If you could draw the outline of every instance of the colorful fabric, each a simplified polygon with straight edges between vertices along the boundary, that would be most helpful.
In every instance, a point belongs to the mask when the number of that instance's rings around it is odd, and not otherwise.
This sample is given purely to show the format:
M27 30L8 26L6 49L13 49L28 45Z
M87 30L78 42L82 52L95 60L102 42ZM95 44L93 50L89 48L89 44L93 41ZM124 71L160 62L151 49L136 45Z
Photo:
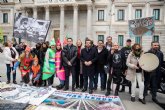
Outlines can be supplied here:
M61 51L57 51L55 57L55 63L56 67L55 70L56 68L56 73L57 77L61 80L65 80L65 71L63 66L60 70L61 62Z
M51 77L51 76L55 74L55 50L53 50L49 48L46 53L44 61L43 71L42 80L46 80Z
M34 66L34 64L31 68L31 69L33 73L33 78L36 78L38 73L40 72L40 65Z
M21 54L19 59L20 63L20 67L21 75L23 76L27 74L29 71L30 73L31 64L33 60L33 57L30 53L29 57L26 57L24 52L23 54Z

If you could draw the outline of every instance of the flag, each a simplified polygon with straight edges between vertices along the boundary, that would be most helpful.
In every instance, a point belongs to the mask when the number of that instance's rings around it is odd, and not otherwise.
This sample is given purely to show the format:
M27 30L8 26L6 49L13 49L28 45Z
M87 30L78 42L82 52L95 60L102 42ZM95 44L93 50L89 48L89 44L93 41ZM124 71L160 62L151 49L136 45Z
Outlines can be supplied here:
M138 36L142 37L140 36L153 36L155 27L154 21L154 17L148 17L144 18L132 20L129 20L129 33L130 37L134 37Z

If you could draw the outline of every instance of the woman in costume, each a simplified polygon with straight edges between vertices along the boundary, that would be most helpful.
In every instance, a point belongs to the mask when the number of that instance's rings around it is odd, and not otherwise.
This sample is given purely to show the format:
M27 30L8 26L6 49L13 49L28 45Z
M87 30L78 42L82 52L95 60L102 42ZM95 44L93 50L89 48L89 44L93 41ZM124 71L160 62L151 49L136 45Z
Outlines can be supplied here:
M42 80L46 80L46 82L48 82L49 89L50 88L51 88L53 84L54 77L55 71L55 50L56 52L55 47L55 43L54 39L50 42L49 46L50 44L50 48L48 48L45 56L43 70Z
M59 90L63 88L64 87L65 79L65 71L63 66L62 65L62 60L61 53L62 49L61 44L58 38L58 41L56 43L56 53L55 58L56 72L56 76L59 78L60 82L60 83L57 87L56 85L57 90Z
M26 85L24 86L29 86L30 79L29 76L30 71L33 59L33 56L30 52L31 48L30 50L30 47L27 46L25 50L20 56L17 62L16 62L14 66L13 72L14 74L16 70L19 65L20 65L21 76L23 81L23 86Z
M38 58L35 57L33 60L33 64L30 71L30 80L33 86L39 86L39 81L41 74L41 68L38 62Z

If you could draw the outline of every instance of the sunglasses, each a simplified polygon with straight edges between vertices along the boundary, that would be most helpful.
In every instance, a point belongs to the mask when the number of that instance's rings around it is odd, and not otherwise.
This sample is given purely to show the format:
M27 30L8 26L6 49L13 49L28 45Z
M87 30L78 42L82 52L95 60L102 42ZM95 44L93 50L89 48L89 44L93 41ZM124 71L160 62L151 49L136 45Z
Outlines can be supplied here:
M139 51L138 52L142 50L140 49L135 49L135 51Z

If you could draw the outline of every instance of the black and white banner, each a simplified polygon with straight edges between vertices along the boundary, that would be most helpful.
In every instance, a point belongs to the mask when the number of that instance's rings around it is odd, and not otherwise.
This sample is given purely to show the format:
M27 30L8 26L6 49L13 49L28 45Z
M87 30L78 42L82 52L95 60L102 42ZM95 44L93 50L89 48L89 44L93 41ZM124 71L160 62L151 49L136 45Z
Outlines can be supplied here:
M51 23L51 21L47 20L39 20L37 19L24 16L23 16L20 14L15 14L14 30L14 37L19 38L26 39L26 40L38 43L39 42L44 42L46 38L49 28L49 27Z

